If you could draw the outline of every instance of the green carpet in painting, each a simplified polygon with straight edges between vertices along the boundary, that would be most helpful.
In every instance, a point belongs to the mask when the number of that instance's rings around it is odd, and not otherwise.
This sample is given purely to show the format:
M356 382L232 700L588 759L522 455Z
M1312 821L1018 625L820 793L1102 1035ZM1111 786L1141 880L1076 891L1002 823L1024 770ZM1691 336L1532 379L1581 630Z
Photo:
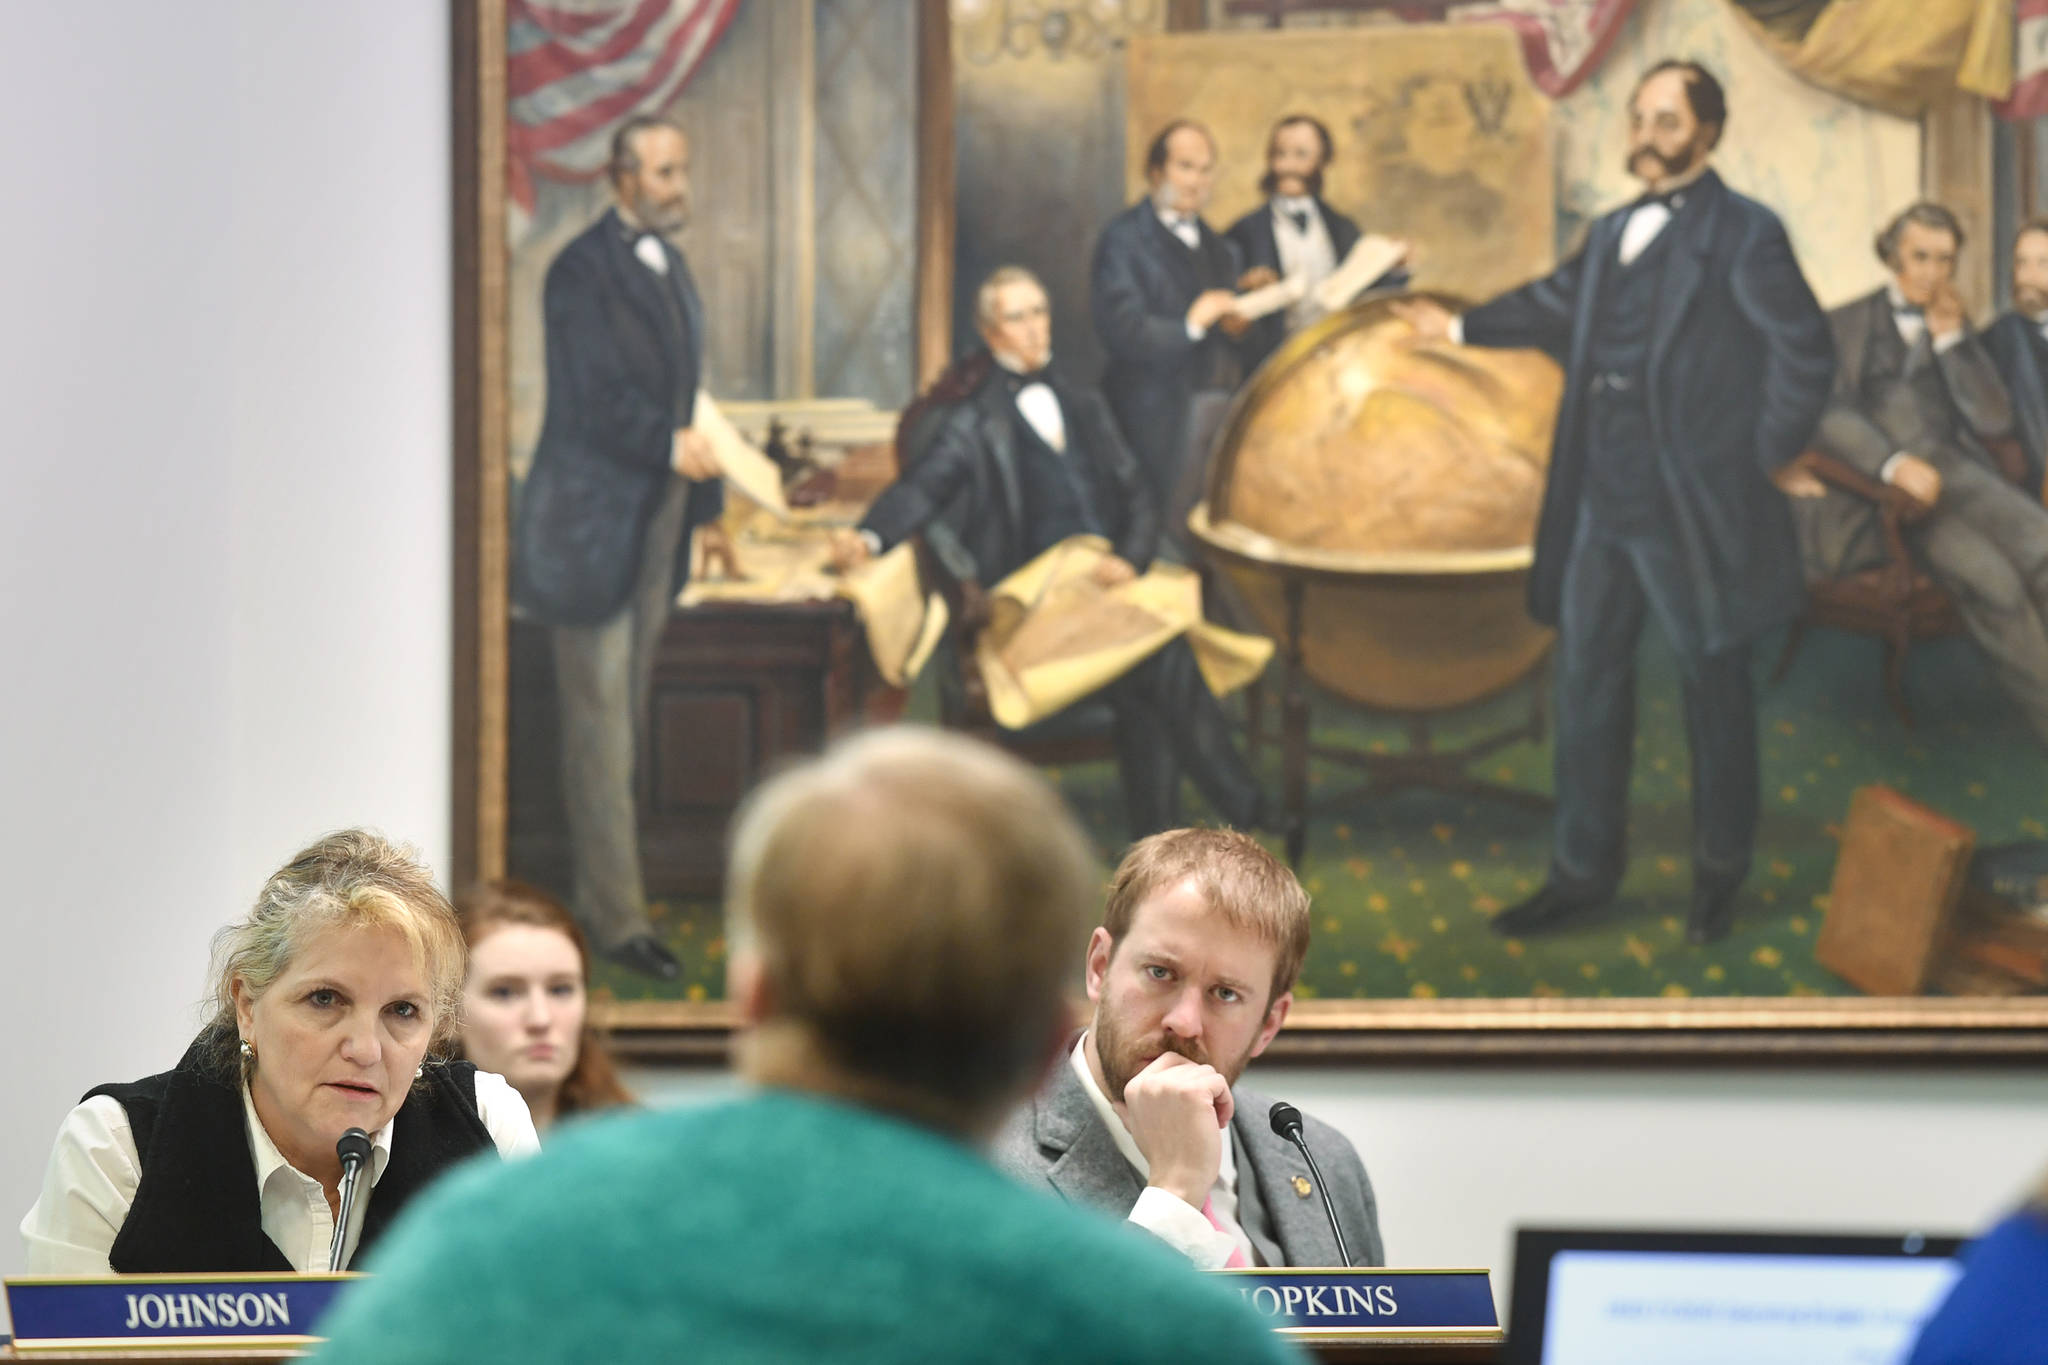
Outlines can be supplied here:
M1884 701L1874 642L1822 632L1810 636L1789 675L1777 685L1765 680L1779 643L1770 638L1757 653L1764 811L1756 861L1731 938L1702 950L1681 937L1689 890L1688 759L1672 658L1652 631L1642 649L1629 871L1616 907L1601 921L1539 938L1503 941L1486 928L1487 917L1537 886L1547 864L1548 818L1499 804L1415 793L1316 814L1301 874L1315 901L1315 936L1299 994L1325 998L1763 996L1850 993L1849 987L1813 961L1812 945L1825 911L1839 823L1856 786L1882 781L1970 825L1983 843L2048 836L2048 759L1989 680L1975 646L1958 639L1918 647L1907 674L1916 727L1904 728ZM715 904L657 905L656 924L685 965L679 994L697 1001L722 995L725 938ZM1114 768L1101 762L1052 774L1110 861L1122 849L1123 821ZM1317 742L1400 749L1404 727L1319 696L1312 712ZM1489 779L1545 792L1552 782L1549 746L1523 743L1496 753L1479 770ZM1526 712L1526 698L1509 696L1437 724L1443 748L1513 723ZM611 999L677 998L678 988L601 966L596 984ZM1324 765L1312 774L1312 791L1350 788L1355 774ZM1278 789L1278 755L1268 744L1263 775ZM913 698L912 716L933 714L924 690ZM1190 793L1189 819L1206 814Z

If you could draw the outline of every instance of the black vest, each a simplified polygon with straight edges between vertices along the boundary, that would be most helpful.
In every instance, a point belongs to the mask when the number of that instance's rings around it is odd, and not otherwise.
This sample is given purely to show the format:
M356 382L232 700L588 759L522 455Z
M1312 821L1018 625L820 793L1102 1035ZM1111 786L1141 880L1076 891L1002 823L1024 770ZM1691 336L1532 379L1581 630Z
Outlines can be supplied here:
M1014 430L1026 561L1070 536L1087 533L1109 535L1109 529L1096 509L1094 490L1083 463L1087 458L1071 425L1067 431L1067 449L1064 453L1051 448L1012 401L1011 406ZM1071 409L1062 398L1062 417Z
M1932 349L1931 337L1924 333L1918 342L1910 346L1900 333L1887 301L1867 341L1859 395L1864 412L1878 415L1878 426L1898 445L1954 445L1968 426L1949 392ZM1901 412L1894 390L1902 384L1911 398L1910 410Z
M1585 497L1601 523L1612 529L1626 530L1657 523L1662 487L1647 399L1649 348L1656 309L1663 290L1664 266L1678 234L1680 211L1627 267L1616 261L1604 274L1587 351L1587 365L1593 377L1589 390L1588 434L1590 438Z
M689 331L688 316L677 271L671 261L671 269L659 275L650 270L646 272L682 341L683 350L673 403L674 420L679 427L690 424L694 417L694 400L698 389L701 365L701 349L698 339Z
M108 1094L123 1105L129 1120L142 1173L135 1197L110 1252L109 1262L117 1273L290 1272L295 1267L263 1231L259 1195L240 1091L200 1066L200 1042L195 1042L174 1070L127 1084L96 1087L85 1098ZM399 1109L389 1161L369 1200L354 1258L356 1264L410 1199L446 1169L495 1145L476 1108L474 1064L432 1062Z
M681 276L676 259L670 257L668 270L659 273L648 267L633 249L640 235L620 225L621 235L634 259L634 268L627 277L638 282L628 287L644 290L670 324L669 337L679 345L671 404L676 426L688 426L694 418L694 399L701 380L701 341L691 331ZM614 336L630 337L640 330L623 317L614 322Z

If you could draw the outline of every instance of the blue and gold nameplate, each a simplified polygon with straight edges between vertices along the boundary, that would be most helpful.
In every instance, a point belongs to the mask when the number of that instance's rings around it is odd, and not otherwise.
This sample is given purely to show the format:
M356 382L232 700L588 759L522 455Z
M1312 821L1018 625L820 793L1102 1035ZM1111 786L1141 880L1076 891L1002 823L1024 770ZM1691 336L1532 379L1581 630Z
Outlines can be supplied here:
M1278 1331L1292 1335L1380 1335L1477 1336L1498 1334L1498 1323L1487 1270L1476 1269L1424 1270L1317 1268L1216 1270L1239 1296Z
M310 1275L284 1273L217 1275L137 1275L94 1278L22 1277L4 1282L17 1354L123 1346L297 1346L316 1341L315 1324L347 1283L363 1277L357 1274Z

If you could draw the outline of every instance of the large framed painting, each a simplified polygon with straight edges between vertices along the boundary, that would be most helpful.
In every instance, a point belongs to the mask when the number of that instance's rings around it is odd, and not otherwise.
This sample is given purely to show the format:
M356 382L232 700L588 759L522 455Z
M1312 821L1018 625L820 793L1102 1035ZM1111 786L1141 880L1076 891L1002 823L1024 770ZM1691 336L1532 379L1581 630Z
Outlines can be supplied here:
M2047 350L2023 315L2048 313L2048 237L2020 231L2038 193L2030 126L2000 123L1942 4L1917 9L1926 60L1841 70L1845 16L1730 0L1587 0L1531 22L1524 6L1169 0L455 0L454 22L456 343L456 879L515 876L562 899L591 937L599 1014L635 1057L717 1056L727 1043L721 877L725 826L763 774L859 725L896 722L964 728L1042 765L1113 862L1133 835L1172 819L1247 824L1292 860L1315 902L1315 938L1279 1052L1349 1059L2016 1059L2048 1055L2048 562L2041 553ZM1056 482L1002 506L960 497L890 556L846 573L846 535L963 405L988 404L1005 432L970 457L1005 462L1044 428L1003 393L1008 299L1048 305L1049 387L1107 413L1142 477L1122 494L1165 512L1152 598L1106 596L1085 628L1029 629L1056 568L991 560L991 530L1059 504ZM1203 686L1132 717L1134 661L1174 647L1199 657ZM1084 496L1066 513L1109 536L1115 516Z

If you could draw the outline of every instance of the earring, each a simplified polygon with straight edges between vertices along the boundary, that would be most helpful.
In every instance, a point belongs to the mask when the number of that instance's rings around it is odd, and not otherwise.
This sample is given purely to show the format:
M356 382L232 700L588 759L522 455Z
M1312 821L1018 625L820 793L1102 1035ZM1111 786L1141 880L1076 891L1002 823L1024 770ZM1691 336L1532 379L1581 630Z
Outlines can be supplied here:
M240 1041L239 1050L240 1057L245 1066L251 1066L255 1063L256 1057L255 1051L249 1041L245 1038Z
M422 1064L416 1067L415 1074L415 1080L422 1079L424 1074L424 1065Z

